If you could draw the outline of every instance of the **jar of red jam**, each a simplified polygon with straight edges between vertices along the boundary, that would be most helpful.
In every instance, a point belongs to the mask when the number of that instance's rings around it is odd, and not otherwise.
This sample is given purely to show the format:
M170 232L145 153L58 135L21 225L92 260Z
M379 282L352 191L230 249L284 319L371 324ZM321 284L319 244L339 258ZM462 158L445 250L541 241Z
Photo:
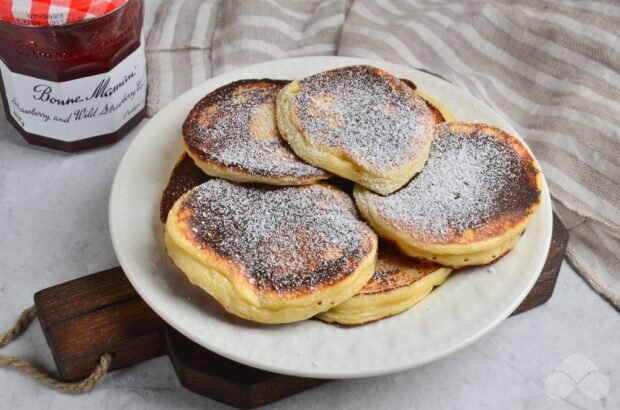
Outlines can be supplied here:
M142 0L0 0L0 87L6 118L29 143L71 152L115 142L122 137L144 117L146 88L144 43L142 33L144 12Z

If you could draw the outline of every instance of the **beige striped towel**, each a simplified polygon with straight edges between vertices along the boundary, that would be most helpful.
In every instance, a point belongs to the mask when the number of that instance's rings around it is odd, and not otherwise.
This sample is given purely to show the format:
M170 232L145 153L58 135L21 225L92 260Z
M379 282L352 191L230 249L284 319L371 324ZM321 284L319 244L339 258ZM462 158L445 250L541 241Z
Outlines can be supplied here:
M620 3L586 0L543 1L525 0L491 2L447 0L262 0L166 0L161 6L147 45L149 83L148 114L152 115L182 92L217 74L245 65L280 58L307 55L342 55L384 60L429 70L468 90L505 116L525 138L539 160L548 179L556 210L572 233L566 256L592 287L620 309Z

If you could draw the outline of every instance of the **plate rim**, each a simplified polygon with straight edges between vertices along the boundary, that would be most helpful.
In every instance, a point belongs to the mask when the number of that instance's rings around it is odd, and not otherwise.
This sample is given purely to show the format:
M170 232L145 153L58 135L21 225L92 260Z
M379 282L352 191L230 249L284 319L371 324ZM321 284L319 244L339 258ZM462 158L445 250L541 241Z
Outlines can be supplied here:
M368 371L342 370L337 373L330 371L323 371L320 367L310 370L301 370L289 369L231 354L218 346L210 345L176 323L168 317L143 289L137 277L131 274L127 268L128 264L118 242L117 226L114 205L118 201L120 181L120 176L129 156L140 144L149 123L158 116L164 116L179 100L186 99L198 89L217 82L221 78L235 75L251 69L280 63L284 64L294 60L318 61L331 60L335 65L374 64L381 66L390 66L418 72L420 75L433 77L465 92L473 99L485 106L496 115L509 123L504 117L468 91L426 71L399 64L378 60L336 56L308 56L274 60L246 66L222 73L186 91L174 99L149 120L147 124L141 128L126 150L116 170L109 196L108 214L110 234L116 256L126 276L136 291L149 307L170 326L194 342L219 355L251 367L286 375L327 379L342 379L379 376L401 372L439 360L470 345L486 335L508 317L529 294L542 270L549 252L553 227L550 194L544 173L541 172L543 183L541 206L537 212L545 212L544 218L550 220L548 230L544 232L546 248L545 257L538 260L536 271L521 293L504 312L474 334L444 350L412 363L404 361L400 364L382 368L378 371ZM522 141L528 151L535 157L527 143L511 125L508 131Z

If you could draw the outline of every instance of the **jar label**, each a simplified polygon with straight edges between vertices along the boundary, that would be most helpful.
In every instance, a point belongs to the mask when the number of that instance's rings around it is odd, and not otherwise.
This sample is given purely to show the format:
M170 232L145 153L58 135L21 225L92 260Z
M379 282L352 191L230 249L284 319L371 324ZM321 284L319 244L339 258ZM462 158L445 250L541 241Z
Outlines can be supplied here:
M105 73L62 82L52 82L12 72L0 59L0 70L11 115L24 130L30 133L64 141L70 142L115 132L145 107L146 91L144 41L140 47L109 71Z

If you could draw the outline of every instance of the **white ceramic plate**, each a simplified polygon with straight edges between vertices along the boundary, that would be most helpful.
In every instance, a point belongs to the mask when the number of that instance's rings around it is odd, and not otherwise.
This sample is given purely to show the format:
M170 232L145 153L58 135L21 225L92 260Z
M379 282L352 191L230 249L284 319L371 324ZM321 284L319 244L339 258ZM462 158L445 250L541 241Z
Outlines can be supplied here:
M311 320L292 324L267 326L245 322L228 314L203 291L190 285L169 260L163 246L163 226L159 220L160 197L174 163L182 151L180 136L181 124L195 103L209 92L232 81L248 78L267 78L290 79L303 77L316 72L345 65L370 64L384 69L399 77L411 79L422 90L442 103L461 120L491 123L516 135L515 130L496 113L466 92L440 79L414 69L382 62L340 57L311 57L275 61L246 67L214 78L180 96L148 122L128 149L117 171L110 197L110 229L115 250L121 265L132 284L148 305L170 325L195 342L220 355L254 367L284 374L322 378L348 378L381 375L409 369L438 359L462 348L484 335L506 318L528 294L543 266L550 245L552 226L552 212L548 189L544 184L543 204L514 250L495 264L493 273L486 267L468 270L455 275L412 309L394 317L361 327L341 328Z

